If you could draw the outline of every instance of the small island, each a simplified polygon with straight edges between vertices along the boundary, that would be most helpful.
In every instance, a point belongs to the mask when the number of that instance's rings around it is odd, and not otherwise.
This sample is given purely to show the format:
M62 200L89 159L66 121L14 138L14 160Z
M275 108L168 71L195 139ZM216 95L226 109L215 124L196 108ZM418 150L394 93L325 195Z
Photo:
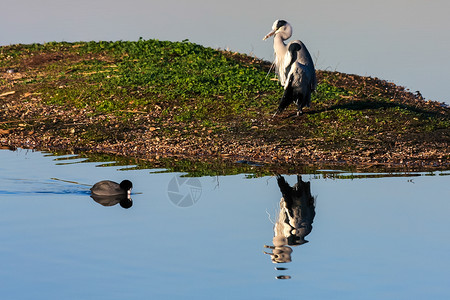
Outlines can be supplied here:
M4 148L19 147L40 150L109 154L149 161L156 161L169 158L212 165L233 164L238 161L253 165L264 165L276 168L334 167L361 170L449 170L450 110L446 104L423 99L420 93L411 93L404 88L380 79L327 71L317 71L318 87L312 98L312 105L297 117L294 105L272 119L283 91L272 72L268 74L271 63L247 55L204 47L187 41L175 42L141 39L134 41L68 43L64 42L26 45L0 46L0 145Z

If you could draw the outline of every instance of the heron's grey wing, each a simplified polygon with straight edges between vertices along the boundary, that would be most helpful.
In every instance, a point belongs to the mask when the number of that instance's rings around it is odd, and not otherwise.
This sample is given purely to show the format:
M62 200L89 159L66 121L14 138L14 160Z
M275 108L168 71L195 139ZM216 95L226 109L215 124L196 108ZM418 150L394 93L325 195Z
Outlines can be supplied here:
M300 41L298 40L294 42L300 46L300 48L298 51L297 59L301 64L309 66L313 69L314 69L314 65L313 60L306 46Z
M294 42L289 43L287 48L288 48L287 54L285 58L285 70L284 70L286 78L288 77L292 67L298 59L300 51L302 48L301 44L296 41L292 41Z
M317 86L317 79L314 65L313 60L307 48L301 41L297 40L298 41L293 41L301 46L297 53L297 61L301 64L305 66L307 70L308 76L310 79L310 83L311 83L310 87L311 91L315 90Z

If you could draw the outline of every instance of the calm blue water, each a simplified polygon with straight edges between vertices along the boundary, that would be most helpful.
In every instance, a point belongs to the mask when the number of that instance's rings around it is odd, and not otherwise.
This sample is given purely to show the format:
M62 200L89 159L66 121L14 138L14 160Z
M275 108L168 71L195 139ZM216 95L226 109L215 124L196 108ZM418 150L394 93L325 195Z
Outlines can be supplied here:
M274 244L274 223L285 210L280 210L281 191L274 176L252 179L244 175L192 178L179 177L178 173L156 173L152 170L122 170L118 167L97 167L98 163L63 164L53 156L37 152L0 150L0 292L2 299L161 299L187 298L194 299L275 299L290 297L309 299L450 299L450 177L439 173L422 173L404 177L330 179L320 174L303 174L301 178L310 184L311 195L315 198L315 207L301 207L301 227L313 217L312 230L304 239L310 242L301 245L275 249L263 248ZM89 197L89 186L103 179L119 181L126 178L133 182L133 206L126 210L119 205L103 206ZM290 256L290 262L273 264L270 255L263 252L286 250L281 259ZM298 181L295 175L283 175L290 187ZM292 215L299 212L299 206L292 208ZM277 280L276 276L285 276L286 280ZM278 223L278 229L288 226Z

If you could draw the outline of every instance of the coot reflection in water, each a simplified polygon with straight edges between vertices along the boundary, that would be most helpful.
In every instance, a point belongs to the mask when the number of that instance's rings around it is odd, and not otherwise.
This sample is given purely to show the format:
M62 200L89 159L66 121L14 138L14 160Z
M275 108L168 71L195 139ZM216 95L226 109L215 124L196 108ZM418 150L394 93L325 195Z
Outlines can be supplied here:
M101 196L93 194L91 194L91 198L96 202L102 205L107 207L109 206L113 206L117 204L120 204L120 206L127 209L131 207L133 204L132 198L126 195L119 195L105 196Z
M277 175L277 182L282 194L280 202L280 210L274 228L273 246L267 245L263 246L272 250L272 252L263 252L269 254L273 263L286 263L291 262L291 254L293 250L290 246L297 246L302 245L308 242L305 238L312 230L312 225L315 215L315 200L311 193L310 182L304 182L299 174L297 177L297 182L291 187L281 175ZM278 275L276 279L291 279L290 275ZM287 270L287 268L277 267L276 270Z

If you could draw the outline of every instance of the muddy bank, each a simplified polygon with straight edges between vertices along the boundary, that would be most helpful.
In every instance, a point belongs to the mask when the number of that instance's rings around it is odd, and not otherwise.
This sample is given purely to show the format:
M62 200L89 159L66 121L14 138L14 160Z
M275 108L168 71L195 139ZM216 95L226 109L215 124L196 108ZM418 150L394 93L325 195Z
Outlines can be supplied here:
M167 102L159 95L151 94L139 86L117 86L112 102L128 101L134 107L106 111L95 102L78 104L75 100L90 100L83 93L83 84L91 86L97 84L99 90L106 89L102 81L112 77L99 77L103 69L88 72L81 67L95 60L102 62L105 73L111 73L111 66L120 66L124 59L107 52L95 53L81 53L74 50L84 46L70 45L67 49L26 51L22 55L0 65L1 80L0 91L0 144L4 147L19 147L49 151L62 150L74 152L107 153L154 161L164 157L213 162L217 160L229 162L244 161L258 162L275 167L332 166L358 169L421 170L449 169L450 109L439 102L424 100L419 93L410 93L403 88L379 79L318 70L319 86L311 106L301 117L293 117L294 106L272 120L271 116L277 105L276 100L281 91L276 85L270 90L248 93L249 99L236 106L235 112L226 110L221 105L233 105L233 99L227 99L227 95L214 94L216 104L200 109L205 100L190 95L183 102L175 97ZM265 73L270 64L244 55L222 52L224 61L232 61L244 68L252 67ZM64 102L57 103L51 100L64 92ZM116 68L113 76L128 76ZM12 49L3 48L3 58ZM145 104L134 105L143 99Z

